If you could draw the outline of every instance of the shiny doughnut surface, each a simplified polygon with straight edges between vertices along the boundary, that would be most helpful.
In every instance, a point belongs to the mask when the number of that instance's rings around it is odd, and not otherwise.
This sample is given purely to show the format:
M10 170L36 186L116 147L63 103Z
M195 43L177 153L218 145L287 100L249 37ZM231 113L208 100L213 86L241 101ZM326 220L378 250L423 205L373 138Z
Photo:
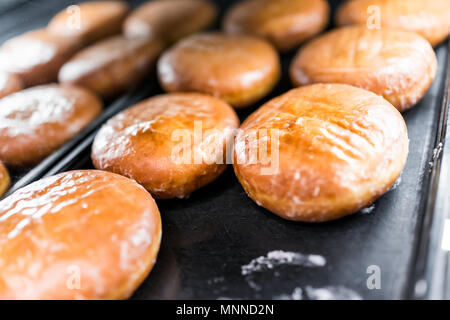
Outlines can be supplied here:
M433 49L425 39L413 32L389 29L370 30L362 26L351 26L334 30L313 40L304 46L293 61L290 72L294 85L304 85L314 83L343 83L363 88L382 96L396 107L399 111L403 111L411 107L421 99L435 78L437 70L437 60Z
M322 31L327 25L329 18L329 7L327 1L323 0L245 0L237 3L228 11L224 19L224 29L227 33L238 34L252 34L264 37L277 47L280 51L286 51L295 47L307 39Z
M230 35L219 33L207 33L191 36L179 42L163 54L158 63L158 73L160 82L165 90L169 92L179 92L194 91L211 94L224 100L237 108L249 106L268 94L278 81L280 74L280 65L278 55L274 48L263 40L252 36Z
M124 26L124 34L129 38L142 37L159 38L169 42L174 42L188 35L205 29L212 25L217 16L217 9L211 1L203 0L158 0L145 3L133 12L130 15L126 20Z
M27 167L36 164L63 144L80 131L94 119L101 112L102 104L97 97L85 89L70 85L45 85L27 89L8 96L0 100L0 159L8 165L19 167Z
M45 28L40 30L32 31L6 41L0 48L0 70L9 72L18 76L22 79L26 87L39 85L56 81L59 69L80 47L81 43L75 39L70 39L63 36L51 34Z
M62 83L69 83L79 85L90 89L106 99L114 97L124 92L143 79L151 70L164 46L162 42L158 40L150 40L143 38L128 39L121 36L116 36L100 42L85 49L78 53L63 66L59 73L59 81Z
M92 160L96 168L121 174L134 179L152 193L156 198L183 198L199 188L215 180L226 168L226 153L232 143L233 132L239 125L239 121L234 111L229 105L218 99L207 95L192 93L178 93L157 96L144 101L114 117L102 127L95 139L92 150Z
M0 299L123 299L129 297L145 278L153 267L159 249L161 236L161 222L159 212L155 201L143 188L133 181L121 176L106 172L90 170L67 172L35 182L20 190L0 202Z
M123 22L128 12L129 8L128 4L122 1L94 1L92 2L86 2L71 6L62 11L51 20L48 26L48 30L52 33L60 36L77 39L86 45L121 32Z
M268 102L250 116L243 124L235 142L235 173L246 192L256 203L285 219L309 222L320 222L333 220L358 211L370 204L387 191L399 176L406 162L409 145L406 126L401 114L389 103L381 97L368 91L347 85L335 84L318 84L294 89Z
M446 0L350 0L341 5L336 14L336 21L339 26L353 24L357 24L367 26L371 28L386 27L397 29L402 29L418 33L428 40L433 47L442 42L450 33L450 1Z

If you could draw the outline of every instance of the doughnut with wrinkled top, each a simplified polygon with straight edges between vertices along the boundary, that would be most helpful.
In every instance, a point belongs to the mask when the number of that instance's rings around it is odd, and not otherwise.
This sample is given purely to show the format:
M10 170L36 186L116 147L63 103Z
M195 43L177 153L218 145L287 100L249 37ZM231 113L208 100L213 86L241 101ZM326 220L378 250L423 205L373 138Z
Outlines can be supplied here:
M297 86L315 83L341 83L356 86L373 92L382 96L396 107L401 112L413 106L422 98L435 78L437 71L437 60L433 48L424 38L413 32L391 29L370 30L361 26L350 26L333 30L313 40L301 48L291 65L290 72L293 83Z
M399 111L383 98L366 90L342 84L316 84L294 89L266 103L244 121L236 138L234 167L236 175L247 194L259 205L288 220L310 222L322 222L337 219L355 212L369 205L390 188L402 172L406 162L409 144L406 125ZM265 153L258 152L264 144L268 145Z

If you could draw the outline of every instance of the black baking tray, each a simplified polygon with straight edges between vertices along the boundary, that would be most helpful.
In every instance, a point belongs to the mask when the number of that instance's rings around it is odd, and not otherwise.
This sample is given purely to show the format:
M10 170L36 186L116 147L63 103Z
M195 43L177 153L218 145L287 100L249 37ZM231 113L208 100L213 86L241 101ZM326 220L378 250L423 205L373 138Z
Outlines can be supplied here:
M334 298L341 299L356 298L369 299L448 298L448 254L439 250L440 224L450 213L448 203L450 169L449 148L445 143L448 113L448 46L444 44L436 49L439 66L437 77L427 94L418 105L403 114L408 127L410 146L408 161L401 177L394 187L371 207L356 214L337 221L320 224L295 223L284 220L256 205L245 193L230 168L215 182L193 193L188 199L157 201L163 219L163 235L161 248L155 267L149 276L135 293L131 299L297 299ZM82 141L39 175L46 176L69 170L93 168L90 158L90 149L97 127ZM287 72L293 53L281 56L284 76L275 90L265 101L292 88ZM271 251L273 255L284 253L296 254L290 262L264 259ZM46 3L52 2L55 6L46 6L51 13L45 20L72 1L41 1ZM149 88L144 95L148 96L163 93L157 85L151 81L143 86ZM260 105L262 101L256 105L238 113L242 121ZM380 274L380 288L371 288L374 273ZM233 1L217 1L223 12ZM254 273L247 274L247 267L253 260ZM334 10L339 1L330 1ZM132 1L133 5L143 1Z

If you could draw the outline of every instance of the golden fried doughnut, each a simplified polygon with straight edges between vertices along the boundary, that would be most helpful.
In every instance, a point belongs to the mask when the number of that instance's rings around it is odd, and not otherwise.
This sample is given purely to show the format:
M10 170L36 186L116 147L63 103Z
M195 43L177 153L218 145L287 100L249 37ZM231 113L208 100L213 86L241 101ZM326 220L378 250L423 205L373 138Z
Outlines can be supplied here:
M250 116L243 124L235 142L235 173L246 192L257 204L288 220L311 222L321 222L336 219L355 212L370 204L387 191L399 176L406 162L409 144L406 125L400 113L382 97L368 91L347 85L337 84L317 84L292 90L268 102Z
M159 250L161 235L161 221L157 206L151 195L135 182L122 176L100 171L87 170L67 172L38 181L18 191L0 202L0 299L124 299L130 296L145 278L153 267Z
M8 190L10 183L10 179L7 170L1 161L0 162L0 197Z
M22 79L26 87L53 82L57 79L57 75L60 68L80 47L80 42L53 34L44 29L39 30L32 31L6 41L0 48L0 70L6 71L17 75Z
M263 40L255 37L240 35L227 35L219 33L207 33L191 36L179 42L165 53L158 62L158 73L160 81L164 89L169 92L188 91L196 91L211 94L224 100L237 108L249 106L268 94L278 81L280 74L280 66L278 54L273 47Z
M217 16L217 9L215 5L207 0L156 0L144 4L134 11L130 15L126 20L124 26L124 34L128 37L143 37L160 38L170 42L174 42L188 35L205 29L212 25Z
M8 95L21 90L23 89L23 82L20 77L16 75L1 71L0 72L0 98L2 98Z
M97 97L85 89L70 85L44 85L27 89L8 96L0 100L0 159L8 165L19 167L26 167L31 166L39 162L79 132L95 118L101 112L102 104Z
M128 4L122 1L96 1L81 3L67 8L55 16L50 22L48 26L49 31L57 35L72 38L76 38L84 44L82 45L88 45L101 39L120 33L122 29L122 24L128 12L129 8Z
M110 98L122 93L143 79L150 71L160 53L164 49L164 44L158 40L149 40L144 38L128 39L121 36L115 36L98 43L85 49L78 53L61 68L59 75L59 82L66 83L76 84L90 89L105 98Z
M433 81L437 71L437 60L433 49L427 41L416 33L392 29L386 29L370 30L362 26L351 26L334 30L309 42L301 49L292 63L290 71L294 85L303 85L315 83L341 83L353 85L373 92L382 96L396 107L399 111L403 111L411 107L421 99Z
M92 160L96 168L121 174L134 179L143 186L157 198L183 198L199 188L215 180L226 168L226 158L227 144L230 144L233 134L233 130L239 126L239 121L234 111L229 105L218 99L211 96L194 93L175 93L153 97L119 114L106 123L101 129L95 139L92 150Z
M336 21L339 26L354 24L364 25L371 28L386 27L406 30L418 33L428 40L433 47L442 42L450 33L450 0L435 0L431 1L427 0L349 0L342 5L337 11L336 16Z
M226 14L224 21L224 30L229 33L236 34L252 34L261 36L267 39L281 51L286 51L295 47L307 39L319 33L327 26L329 18L329 7L326 0L248 0L236 3Z

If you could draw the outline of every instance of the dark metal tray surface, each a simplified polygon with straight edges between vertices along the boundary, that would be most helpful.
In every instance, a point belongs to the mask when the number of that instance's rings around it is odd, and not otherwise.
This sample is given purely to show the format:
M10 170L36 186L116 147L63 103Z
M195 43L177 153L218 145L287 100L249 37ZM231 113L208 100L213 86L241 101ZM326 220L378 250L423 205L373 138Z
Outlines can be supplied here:
M443 298L446 289L449 298L447 253L437 249L442 232L441 223L450 212L436 214L436 210L449 209L448 201L450 149L445 144L448 103L448 47L442 44L436 51L439 65L438 75L427 94L418 105L403 114L408 127L410 142L409 158L401 177L392 189L373 205L352 216L337 221L320 224L297 223L286 221L257 206L245 193L230 168L215 182L193 193L188 199L158 201L163 221L163 236L161 249L154 269L134 295L132 299L318 299L322 298L357 299ZM59 159L39 171L39 177L76 169L92 169L89 151L98 126L86 133L86 138L67 149ZM10 16L12 26L8 32L17 32L18 18L39 17L42 23L32 24L38 28L54 14L72 1L39 1L46 4L39 15L38 6L29 4L24 10L15 12L16 19ZM123 97L119 107L108 109L107 118L135 102L132 98L139 100L143 97L163 93L152 77L140 90ZM240 120L244 119L265 101L292 88L286 73L294 53L281 56L284 76L271 95L253 107L239 112ZM217 1L223 12L233 1ZM334 10L338 1L330 1ZM144 1L131 1L134 5Z

